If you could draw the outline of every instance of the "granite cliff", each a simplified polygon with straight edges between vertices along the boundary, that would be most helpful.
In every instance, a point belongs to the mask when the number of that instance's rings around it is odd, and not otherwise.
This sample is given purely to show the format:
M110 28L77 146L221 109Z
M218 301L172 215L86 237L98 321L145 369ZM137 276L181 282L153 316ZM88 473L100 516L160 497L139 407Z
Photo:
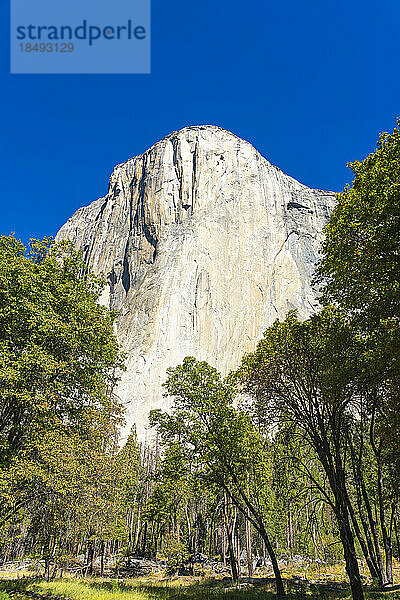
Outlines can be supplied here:
M171 134L144 153L116 167L112 173L107 195L76 212L60 230L56 239L69 239L81 250L90 269L107 277L108 285L102 300L121 311L118 328L119 340L128 357L126 370L117 393L127 405L129 423L135 422L140 436L144 438L148 412L155 407L168 408L160 386L165 379L166 368L180 363L187 354L207 361L225 373L237 366L244 352L252 351L265 328L295 307L302 318L307 316L318 306L311 280L324 225L334 204L334 194L306 187L273 166L247 142L220 128L212 126L194 126Z

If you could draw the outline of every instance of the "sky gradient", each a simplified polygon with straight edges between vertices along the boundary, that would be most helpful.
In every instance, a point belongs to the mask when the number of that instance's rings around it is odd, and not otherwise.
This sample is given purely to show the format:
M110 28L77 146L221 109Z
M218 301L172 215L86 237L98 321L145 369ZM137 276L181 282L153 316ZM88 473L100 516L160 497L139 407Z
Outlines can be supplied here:
M220 126L251 142L270 162L308 186L322 189L339 190L352 178L345 162L363 158L374 149L379 132L392 130L400 110L400 47L398 34L400 7L398 0L303 0L272 1L206 0L200 2L152 0L152 73L148 75L9 75L9 0L0 0L1 45L0 74L0 167L2 174L1 233L15 232L22 240L54 234L76 209L106 194L109 176L114 166L143 151L172 131L189 125L212 124Z

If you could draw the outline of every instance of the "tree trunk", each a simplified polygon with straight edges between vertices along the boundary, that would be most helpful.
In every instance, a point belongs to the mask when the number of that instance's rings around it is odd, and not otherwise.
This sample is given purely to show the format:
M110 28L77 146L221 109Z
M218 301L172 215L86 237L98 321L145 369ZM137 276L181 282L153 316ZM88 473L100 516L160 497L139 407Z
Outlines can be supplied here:
M226 545L227 547L226 538L226 528L222 529L222 546L223 564L225 568L226 566L226 549L227 551Z
M275 552L273 548L270 540L264 525L262 516L251 504L246 497L245 502L246 508L240 508L242 514L246 515L246 510L248 509L252 516L254 525L261 536L265 544L265 546L270 557L276 581L277 598L285 598L285 593L283 583ZM224 496L226 499L226 491L224 491Z
M285 592L283 582L277 560L276 555L266 530L262 527L260 531L267 551L270 557L276 582L276 590L277 598L282 599L285 597Z
M382 474L382 468L380 459L379 455L378 462L378 493L379 511L381 528L384 548L385 550L385 561L386 575L387 583L391 584L393 583L392 562L392 549L391 538L388 534L386 526L386 515L385 511L383 495Z
M386 518L383 494L382 458L382 440L379 441L379 446L376 445L374 438L374 416L373 414L370 427L370 438L371 446L375 455L377 463L377 486L378 496L379 514L384 550L385 548L385 559L386 577L387 583L391 584L393 583L392 562L392 550L391 535L388 535L386 524Z
M236 551L238 570L238 578L240 578L242 574L241 567L241 547L240 542L239 529L237 521L237 519L235 519L236 533Z
M248 575L249 577L253 577L253 571L252 550L251 529L249 520L246 517L245 522L246 544L246 550L248 570Z
M188 545L189 553L194 554L193 543L192 531L189 513L187 504L186 503L185 510L186 518L187 522L188 536Z
M397 548L397 559L400 560L400 540L398 531L397 518L394 518L394 527L396 540Z
M92 540L88 540L87 551L87 562L86 575L92 575L93 573L94 550L94 545Z
M104 540L101 541L100 560L100 576L103 577L104 573L104 559L105 545Z
M224 492L224 515L226 530L228 545L229 557L230 561L232 578L235 583L238 579L238 575L237 562L235 556L234 545L231 516L228 513L228 504L226 492Z
M135 554L136 553L138 552L139 541L141 528L141 509L139 505L138 510L138 512L136 524L135 538L133 546Z
M148 521L146 521L144 527L143 539L142 544L142 556L145 556L147 540L148 526ZM179 531L178 533L178 538L179 536Z
M362 467L362 452L357 456L351 440L349 440L351 454L354 483L356 491L356 501L361 522L364 533L364 537L359 527L357 519L350 500L348 496L348 505L354 529L361 546L373 581L381 585L383 584L383 562L381 566L378 562L379 558L375 551L373 542L371 536L371 530L364 512L363 505L363 498L367 500L369 506L369 500L366 492ZM362 447L364 441L361 439Z
M292 561L293 560L294 550L293 530L292 515L290 506L289 505L288 514L288 543L290 551L290 555Z
M380 585L384 585L387 582L385 569L384 567L383 558L378 535L376 527L376 522L373 515L372 509L365 485L362 474L361 477L361 489L364 502L367 513L368 520L375 548L375 552L378 574L378 581Z
M339 533L343 548L346 566L346 571L349 577L353 600L363 600L364 596L355 547L353 531L351 529L348 506L349 501L346 483L346 476L342 461L340 445L336 438L335 451L334 457L331 453L328 457L324 448L315 447L323 465L329 481L330 487L334 496L335 500L334 510L339 530Z
M381 586L381 581L382 577L378 570L376 562L373 555L371 557L370 551L371 547L366 543L359 526L357 520L353 507L351 503L350 499L348 499L348 507L350 515L354 530L359 541L361 547L369 569L373 581L377 581Z
M337 494L342 497L337 498L335 510L339 528L339 532L344 552L346 567L346 571L349 577L353 600L363 600L364 596L354 542L354 537L351 529L347 507L347 503L343 494L336 490Z
M134 505L130 511L129 526L129 547L130 551L134 551L134 545L133 541L134 537L134 510Z

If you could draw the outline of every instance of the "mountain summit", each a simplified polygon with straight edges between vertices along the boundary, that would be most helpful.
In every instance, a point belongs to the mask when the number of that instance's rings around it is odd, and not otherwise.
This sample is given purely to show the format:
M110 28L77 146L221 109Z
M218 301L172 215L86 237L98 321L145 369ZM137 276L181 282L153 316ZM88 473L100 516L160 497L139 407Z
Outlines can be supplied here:
M139 435L144 436L148 412L154 408L168 408L168 400L161 395L167 367L177 365L188 354L207 361L224 373L237 366L243 354L253 350L264 329L293 308L305 319L318 304L311 282L323 228L335 203L334 193L311 189L301 184L272 165L256 151L251 144L220 128L212 126L194 126L171 134L142 154L114 168L106 196L77 211L58 232L57 239L69 239L81 250L90 270L104 273L109 283L102 300L121 312L117 335L127 356L127 367L117 392L128 408L128 424L136 423Z

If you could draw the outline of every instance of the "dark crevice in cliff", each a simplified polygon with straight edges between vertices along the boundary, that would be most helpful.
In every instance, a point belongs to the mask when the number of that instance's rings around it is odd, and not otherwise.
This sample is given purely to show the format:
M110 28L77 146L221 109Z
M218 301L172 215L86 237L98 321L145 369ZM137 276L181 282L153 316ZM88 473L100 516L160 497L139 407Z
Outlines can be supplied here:
M127 294L130 288L131 280L129 266L128 254L129 244L129 240L128 240L125 247L124 258L123 263L122 284L124 288Z
M145 236L147 241L152 245L154 249L153 253L152 262L154 263L156 259L157 253L157 249L158 239L156 233L156 229L154 225L148 225L144 223L143 224L143 232Z
M110 292L112 295L114 291L114 287L118 280L118 279L115 273L114 268L112 268L112 269L108 276L108 281L110 288Z
M176 138L174 140L174 138L170 141L172 142L173 152L173 163L175 170L177 182L178 181L181 185L182 181L182 173L180 167L180 160L178 157L178 151L180 140Z
M129 185L130 195L130 201L129 220L130 218L129 224L130 232L133 228L134 222L134 218L133 214L134 208L133 209L135 195L137 184L137 180L136 175L134 175Z
M135 236L144 236L149 244L154 248L151 260L146 262L154 263L156 259L158 239L155 225L146 223L146 217L145 196L147 181L145 168L143 167L141 178L137 185L138 185L138 195L136 212L131 222L131 227L134 231ZM131 214L132 212L132 199L133 195L131 192ZM125 262L124 264L124 273L125 271ZM125 251L125 258L127 253ZM129 286L130 284L130 277L129 279ZM126 281L128 285L128 280L126 280ZM125 284L124 287L126 289Z
M288 233L285 240L281 246L280 247L273 260L273 264L275 262L278 256L282 251L285 245L289 239L293 234L299 236L299 234L297 231L293 230Z
M313 213L313 211L308 207L293 201L287 204L287 209L292 210L290 209L305 210L310 213Z
M101 220L106 206L107 204L107 198L106 198L100 209L100 210L95 219L97 221Z
M145 220L144 200L146 188L146 172L144 164L143 167L142 174L138 186L138 196L137 207L133 221L133 224L137 231L139 231L143 224Z
M197 181L197 169L198 165L197 164L198 142L197 140L196 142L193 154L193 161L192 182L192 204L190 214L194 214L193 213L195 209L196 191Z

